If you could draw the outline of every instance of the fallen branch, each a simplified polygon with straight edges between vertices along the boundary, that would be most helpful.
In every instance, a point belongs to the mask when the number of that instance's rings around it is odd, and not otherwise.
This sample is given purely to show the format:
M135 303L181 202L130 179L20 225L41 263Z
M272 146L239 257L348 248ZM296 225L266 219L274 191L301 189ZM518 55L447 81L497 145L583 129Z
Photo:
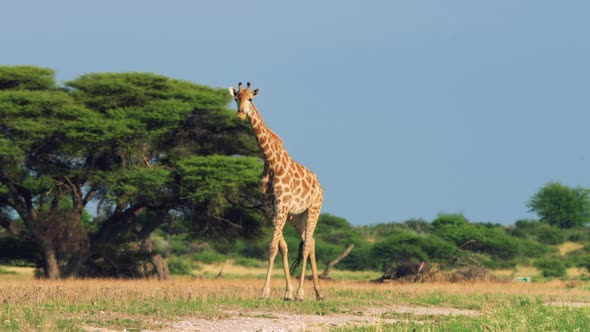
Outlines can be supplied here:
M223 262L219 272L215 278L216 279L218 279L222 277L223 272L225 265L227 262L227 260Z
M329 274L333 266L340 262L343 259L347 256L348 256L351 251L354 247L354 244L350 244L340 255L330 262L328 264L325 269L319 276L320 279L329 279Z

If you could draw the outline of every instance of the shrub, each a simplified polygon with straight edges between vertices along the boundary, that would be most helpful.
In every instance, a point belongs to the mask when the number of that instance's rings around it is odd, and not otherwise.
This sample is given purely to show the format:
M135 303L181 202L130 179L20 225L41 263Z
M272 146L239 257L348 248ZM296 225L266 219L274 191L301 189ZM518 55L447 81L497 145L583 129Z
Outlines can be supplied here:
M545 244L552 245L557 245L563 243L566 239L566 235L563 230L553 226L545 225L545 227L540 228L537 237L538 241Z
M371 245L365 245L355 246L348 256L337 265L338 268L353 270L379 269L381 266L380 264L381 260L373 255Z
M251 268L258 268L267 267L269 262L247 257L246 257L238 257L234 260L235 264Z
M164 239L164 237L158 234L152 233L150 237L153 247L153 251L156 253L160 254L164 257L168 257L170 255L170 251L171 251L169 243Z
M461 215L453 214L449 215L441 214L438 218L433 221L433 233L445 240L452 242L458 247L470 240L476 240L473 244L467 247L468 250L485 253L491 255L494 259L507 260L514 259L519 253L520 247L518 239L506 233L502 226L494 224L483 224L469 223L466 218Z
M554 245L562 243L566 240L568 231L571 230L566 230L535 220L522 219L517 221L514 226L508 229L508 233L512 235L520 238L538 241L545 244Z
M566 276L566 263L561 258L557 257L543 257L538 259L534 261L534 266L541 271L543 277L551 278L555 277L558 278L562 278Z
M411 219L404 221L404 223L403 224L407 226L409 230L411 230L418 234L427 234L431 232L431 224L426 221L422 219Z
M567 259L567 263L569 267L586 268L590 273L590 244L581 249L572 251L567 253L566 257Z
M260 259L268 259L268 251L269 243L265 243L262 241L252 241L241 239L236 241L236 254L247 258Z
M432 226L436 228L439 228L446 225L459 226L463 226L469 223L469 221L461 214L450 214L440 213L437 218L432 221Z
M193 260L201 262L207 264L215 263L225 261L228 257L215 251L209 250L205 250L207 251L203 251L193 254L192 257Z
M520 250L519 256L519 260L523 263L529 264L531 259L535 257L540 257L549 254L556 254L560 251L555 247L550 246L531 240L526 240L522 239L524 240L520 240L519 246Z
M192 275L193 271L192 264L191 260L185 257L173 256L167 260L168 267L171 274L176 275Z
M371 251L378 265L382 267L402 262L411 261L441 262L450 259L456 248L452 243L433 235L419 235L410 231L402 231L392 235L381 241L375 243Z
M586 242L586 243L590 242L590 227L576 227L578 228L574 228L566 230L565 231L567 240L575 242L582 242L582 243Z
M169 240L169 247L172 254L174 254L178 255L187 253L187 250L191 241L191 238L189 234L176 234L178 235L171 236Z

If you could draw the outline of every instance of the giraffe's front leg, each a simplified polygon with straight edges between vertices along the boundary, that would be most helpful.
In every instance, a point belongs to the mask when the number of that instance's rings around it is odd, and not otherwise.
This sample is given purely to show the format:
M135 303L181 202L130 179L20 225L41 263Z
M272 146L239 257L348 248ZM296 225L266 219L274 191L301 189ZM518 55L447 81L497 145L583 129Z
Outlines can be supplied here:
M272 271L275 259L279 249L279 244L282 239L284 241L282 232L287 216L286 212L280 212L276 218L274 223L275 227L272 239L270 243L269 250L270 248L268 271L267 269L266 280L262 291L261 298L265 299L270 296L270 284Z

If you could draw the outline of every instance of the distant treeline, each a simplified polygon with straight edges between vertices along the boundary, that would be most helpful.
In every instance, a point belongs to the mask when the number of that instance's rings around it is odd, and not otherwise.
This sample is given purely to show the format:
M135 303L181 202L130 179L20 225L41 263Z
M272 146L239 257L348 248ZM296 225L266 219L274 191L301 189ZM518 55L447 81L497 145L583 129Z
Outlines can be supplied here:
M567 229L558 228L536 220L519 220L513 225L469 222L462 214L441 214L431 222L415 219L399 223L389 223L357 227L353 227L343 218L327 214L322 214L316 230L316 249L319 265L323 266L336 257L350 244L356 245L348 256L337 265L338 269L383 271L405 262L424 262L439 263L444 269L460 268L468 265L491 269L510 269L517 265L536 266L546 277L564 277L568 267L577 267L587 272L590 267L590 228L581 226ZM187 274L199 263L222 262L231 257L241 265L262 267L266 265L268 246L271 234L270 230L257 239L230 241L208 241L204 239L194 242L183 232L172 234L157 233L156 237L163 254L172 257L171 269L174 273ZM300 241L291 226L286 225L284 235L290 248L296 248ZM561 255L557 246L565 242L577 242L579 248ZM290 260L295 259L296 252L292 249Z

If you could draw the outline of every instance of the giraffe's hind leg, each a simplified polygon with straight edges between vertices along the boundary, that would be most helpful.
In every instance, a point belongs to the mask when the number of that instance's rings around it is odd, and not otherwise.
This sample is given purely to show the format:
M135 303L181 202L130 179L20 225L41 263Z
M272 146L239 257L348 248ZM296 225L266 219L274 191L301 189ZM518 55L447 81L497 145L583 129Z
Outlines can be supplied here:
M284 271L286 280L286 290L284 298L285 301L289 301L293 300L293 287L291 283L291 278L289 269L288 256L288 247L284 237L281 237L279 244L279 250L281 254L283 262Z
M297 234L303 239L307 217L307 211L298 215L291 215L288 220L292 224L295 229ZM284 263L285 274L287 277L287 291L290 296L292 293L292 287L290 283L290 274L291 276L289 265L285 258ZM297 262L302 258L298 257L291 268L292 269L296 268L296 266L301 262ZM285 300L293 300L292 296L288 299L286 295ZM301 253L298 254L301 256Z
M313 281L314 285L314 289L316 294L316 299L319 300L323 300L325 296L321 293L321 289L319 279L316 262L315 253L315 240L311 237L312 243L312 247L310 253L310 261L312 272Z

